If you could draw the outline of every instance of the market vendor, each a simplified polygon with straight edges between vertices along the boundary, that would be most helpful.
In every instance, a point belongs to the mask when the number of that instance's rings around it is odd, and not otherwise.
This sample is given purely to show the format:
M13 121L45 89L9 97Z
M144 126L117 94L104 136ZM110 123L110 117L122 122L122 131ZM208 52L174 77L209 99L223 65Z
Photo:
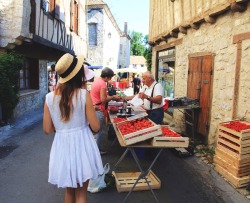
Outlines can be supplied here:
M162 105L163 93L163 88L161 84L156 81L155 80L153 75L150 71L146 71L146 72L142 74L142 80L143 86L140 91L138 97L142 99L143 101L143 106L147 112L148 116L148 118L157 124L162 124L164 116L163 103ZM135 95L126 97L127 101L128 100L132 99Z

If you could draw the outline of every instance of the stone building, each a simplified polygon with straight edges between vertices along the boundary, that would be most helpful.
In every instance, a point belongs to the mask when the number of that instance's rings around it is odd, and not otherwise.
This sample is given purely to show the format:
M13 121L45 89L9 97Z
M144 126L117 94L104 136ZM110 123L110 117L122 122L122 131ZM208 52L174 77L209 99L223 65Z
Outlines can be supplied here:
M24 66L20 67L19 74L20 99L13 116L17 117L28 111L30 111L42 106L44 102L45 95L48 91L48 68L49 64L54 63L65 53L68 52L72 54L82 54L86 56L87 54L86 29L85 0L10 0L6 1L0 1L0 22L0 51L5 51L11 49L25 56Z
M123 54L126 53L130 54L130 39L126 32L126 25L125 28L125 32L121 31L108 6L106 3L100 0L88 0L87 4L88 10L88 17L87 21L88 25L88 60L91 65L101 66L105 67L109 67L114 70L122 66L127 63L126 60L130 58Z
M250 5L249 0L191 0L187 1L183 0L150 0L150 20L149 43L153 48L152 67L156 77L164 75L161 71L163 65L168 66L174 69L174 98L187 97L200 100L200 109L198 117L197 129L198 133L211 147L215 146L216 140L216 132L219 123L231 120L245 117L249 122L250 118L250 83L248 77L250 70ZM174 109L173 117L176 126L183 130L184 126L183 121L183 114Z

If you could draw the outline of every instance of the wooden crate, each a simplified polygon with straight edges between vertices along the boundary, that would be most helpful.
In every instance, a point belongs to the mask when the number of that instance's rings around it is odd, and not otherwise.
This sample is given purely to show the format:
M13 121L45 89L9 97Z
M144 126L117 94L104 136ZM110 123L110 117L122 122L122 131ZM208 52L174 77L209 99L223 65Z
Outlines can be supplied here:
M187 137L169 137L164 135L161 135L157 136L152 139L151 140L151 144L154 146L164 147L175 148L185 148L189 146L189 138ZM171 129L170 129L168 125L161 125L161 127L166 127L171 131L175 133L177 133Z
M246 187L250 181L250 176L238 177L235 176L228 171L226 170L218 164L215 164L215 170L228 180L233 186L237 188Z
M232 156L237 158L238 159L242 159L249 158L250 156L250 129L244 130L240 132L233 130L222 125L227 124L231 122L225 122L220 124L219 123L217 134L218 139L217 140L217 148ZM249 124L248 122L239 121L242 123Z
M220 131L224 132L223 131L228 133L232 135L233 136L237 137L241 140L245 140L250 139L250 129L244 130L243 130L240 132L238 132L234 130L228 128L224 126L223 125L223 124L227 124L231 122L222 122L224 123L220 123L218 127L218 132ZM249 122L241 121L239 122L244 123L250 125L250 123Z
M236 168L238 168L248 166L250 165L250 157L245 158L241 159L236 158L236 157L231 155L224 151L219 148L216 148L215 151L216 156L217 156L222 159L224 160L231 165Z
M243 152L241 152L233 148L232 148L225 144L221 142L220 141L219 139L217 143L217 148L223 151L231 156L236 157L238 159L243 159L250 158L250 151L248 152L249 151Z
M129 192L132 188L137 179L141 173L139 172L135 172L119 173L115 173L113 170L112 174L114 175L116 183L116 187L118 192ZM161 187L161 182L159 178L150 170L150 171L146 177L152 189L160 189ZM140 179L137 184L133 191L149 190L148 184L147 183L145 179L143 178L144 179Z
M230 162L228 162L224 159L223 159L217 155L215 155L214 158L214 163L217 164L225 170L227 171L233 175L237 177L241 177L250 175L250 165L247 165L239 167L235 167L235 166L230 164Z
M158 136L154 137L151 141L151 144L154 146L159 146L163 147L176 148L181 147L185 148L189 146L189 138L187 137L168 137L164 136L160 135L162 136Z
M147 140L154 137L162 134L161 128L160 125L156 125L154 122L149 119L148 120L154 124L154 126L140 130L137 131L129 134L123 135L122 134L119 128L119 124L117 127L118 130L121 135L122 138L126 144L127 145L135 144L136 143Z

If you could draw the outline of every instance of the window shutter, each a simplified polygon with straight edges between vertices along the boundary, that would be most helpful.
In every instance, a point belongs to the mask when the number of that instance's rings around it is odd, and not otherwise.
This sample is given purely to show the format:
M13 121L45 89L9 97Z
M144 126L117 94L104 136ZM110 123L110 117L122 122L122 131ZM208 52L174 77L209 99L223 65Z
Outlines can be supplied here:
M50 0L50 6L49 11L52 16L56 15L55 14L55 0Z
M74 23L74 29L75 33L79 34L78 33L78 27L79 23L78 25L79 15L78 4L75 0L75 8Z
M74 31L74 0L71 0L70 11L70 30L73 31Z

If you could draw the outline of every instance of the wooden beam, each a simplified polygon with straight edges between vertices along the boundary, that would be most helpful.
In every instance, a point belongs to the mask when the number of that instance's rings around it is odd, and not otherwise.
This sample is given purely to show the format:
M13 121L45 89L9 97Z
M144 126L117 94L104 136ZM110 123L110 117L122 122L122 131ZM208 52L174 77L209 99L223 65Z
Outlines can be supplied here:
M215 18L210 16L207 16L204 18L206 22L212 24L216 22L216 19Z
M179 26L179 31L183 34L187 34L187 29L185 27Z
M234 3L231 3L231 10L234 12L242 12L246 10L247 8L247 4L242 4L244 3L239 4L241 3L232 2Z
M155 47L156 43L152 41L149 41L148 44L153 47L154 45Z
M239 84L240 70L241 65L242 49L242 43L241 41L237 43L237 48L236 59L235 76L234 89L233 96L234 94L233 100L233 104L232 119L236 119L237 117L237 108L239 88Z
M250 32L248 32L239 34L233 36L233 44L234 44L246 39L250 39Z
M158 51L173 47L177 46L178 45L182 44L183 40L182 38L180 39L178 39L174 41L167 43L163 45L160 45L155 47L155 51Z
M174 31L171 31L170 34L171 37L178 38L178 33Z
M199 29L200 25L195 23L190 23L191 28L197 30Z

